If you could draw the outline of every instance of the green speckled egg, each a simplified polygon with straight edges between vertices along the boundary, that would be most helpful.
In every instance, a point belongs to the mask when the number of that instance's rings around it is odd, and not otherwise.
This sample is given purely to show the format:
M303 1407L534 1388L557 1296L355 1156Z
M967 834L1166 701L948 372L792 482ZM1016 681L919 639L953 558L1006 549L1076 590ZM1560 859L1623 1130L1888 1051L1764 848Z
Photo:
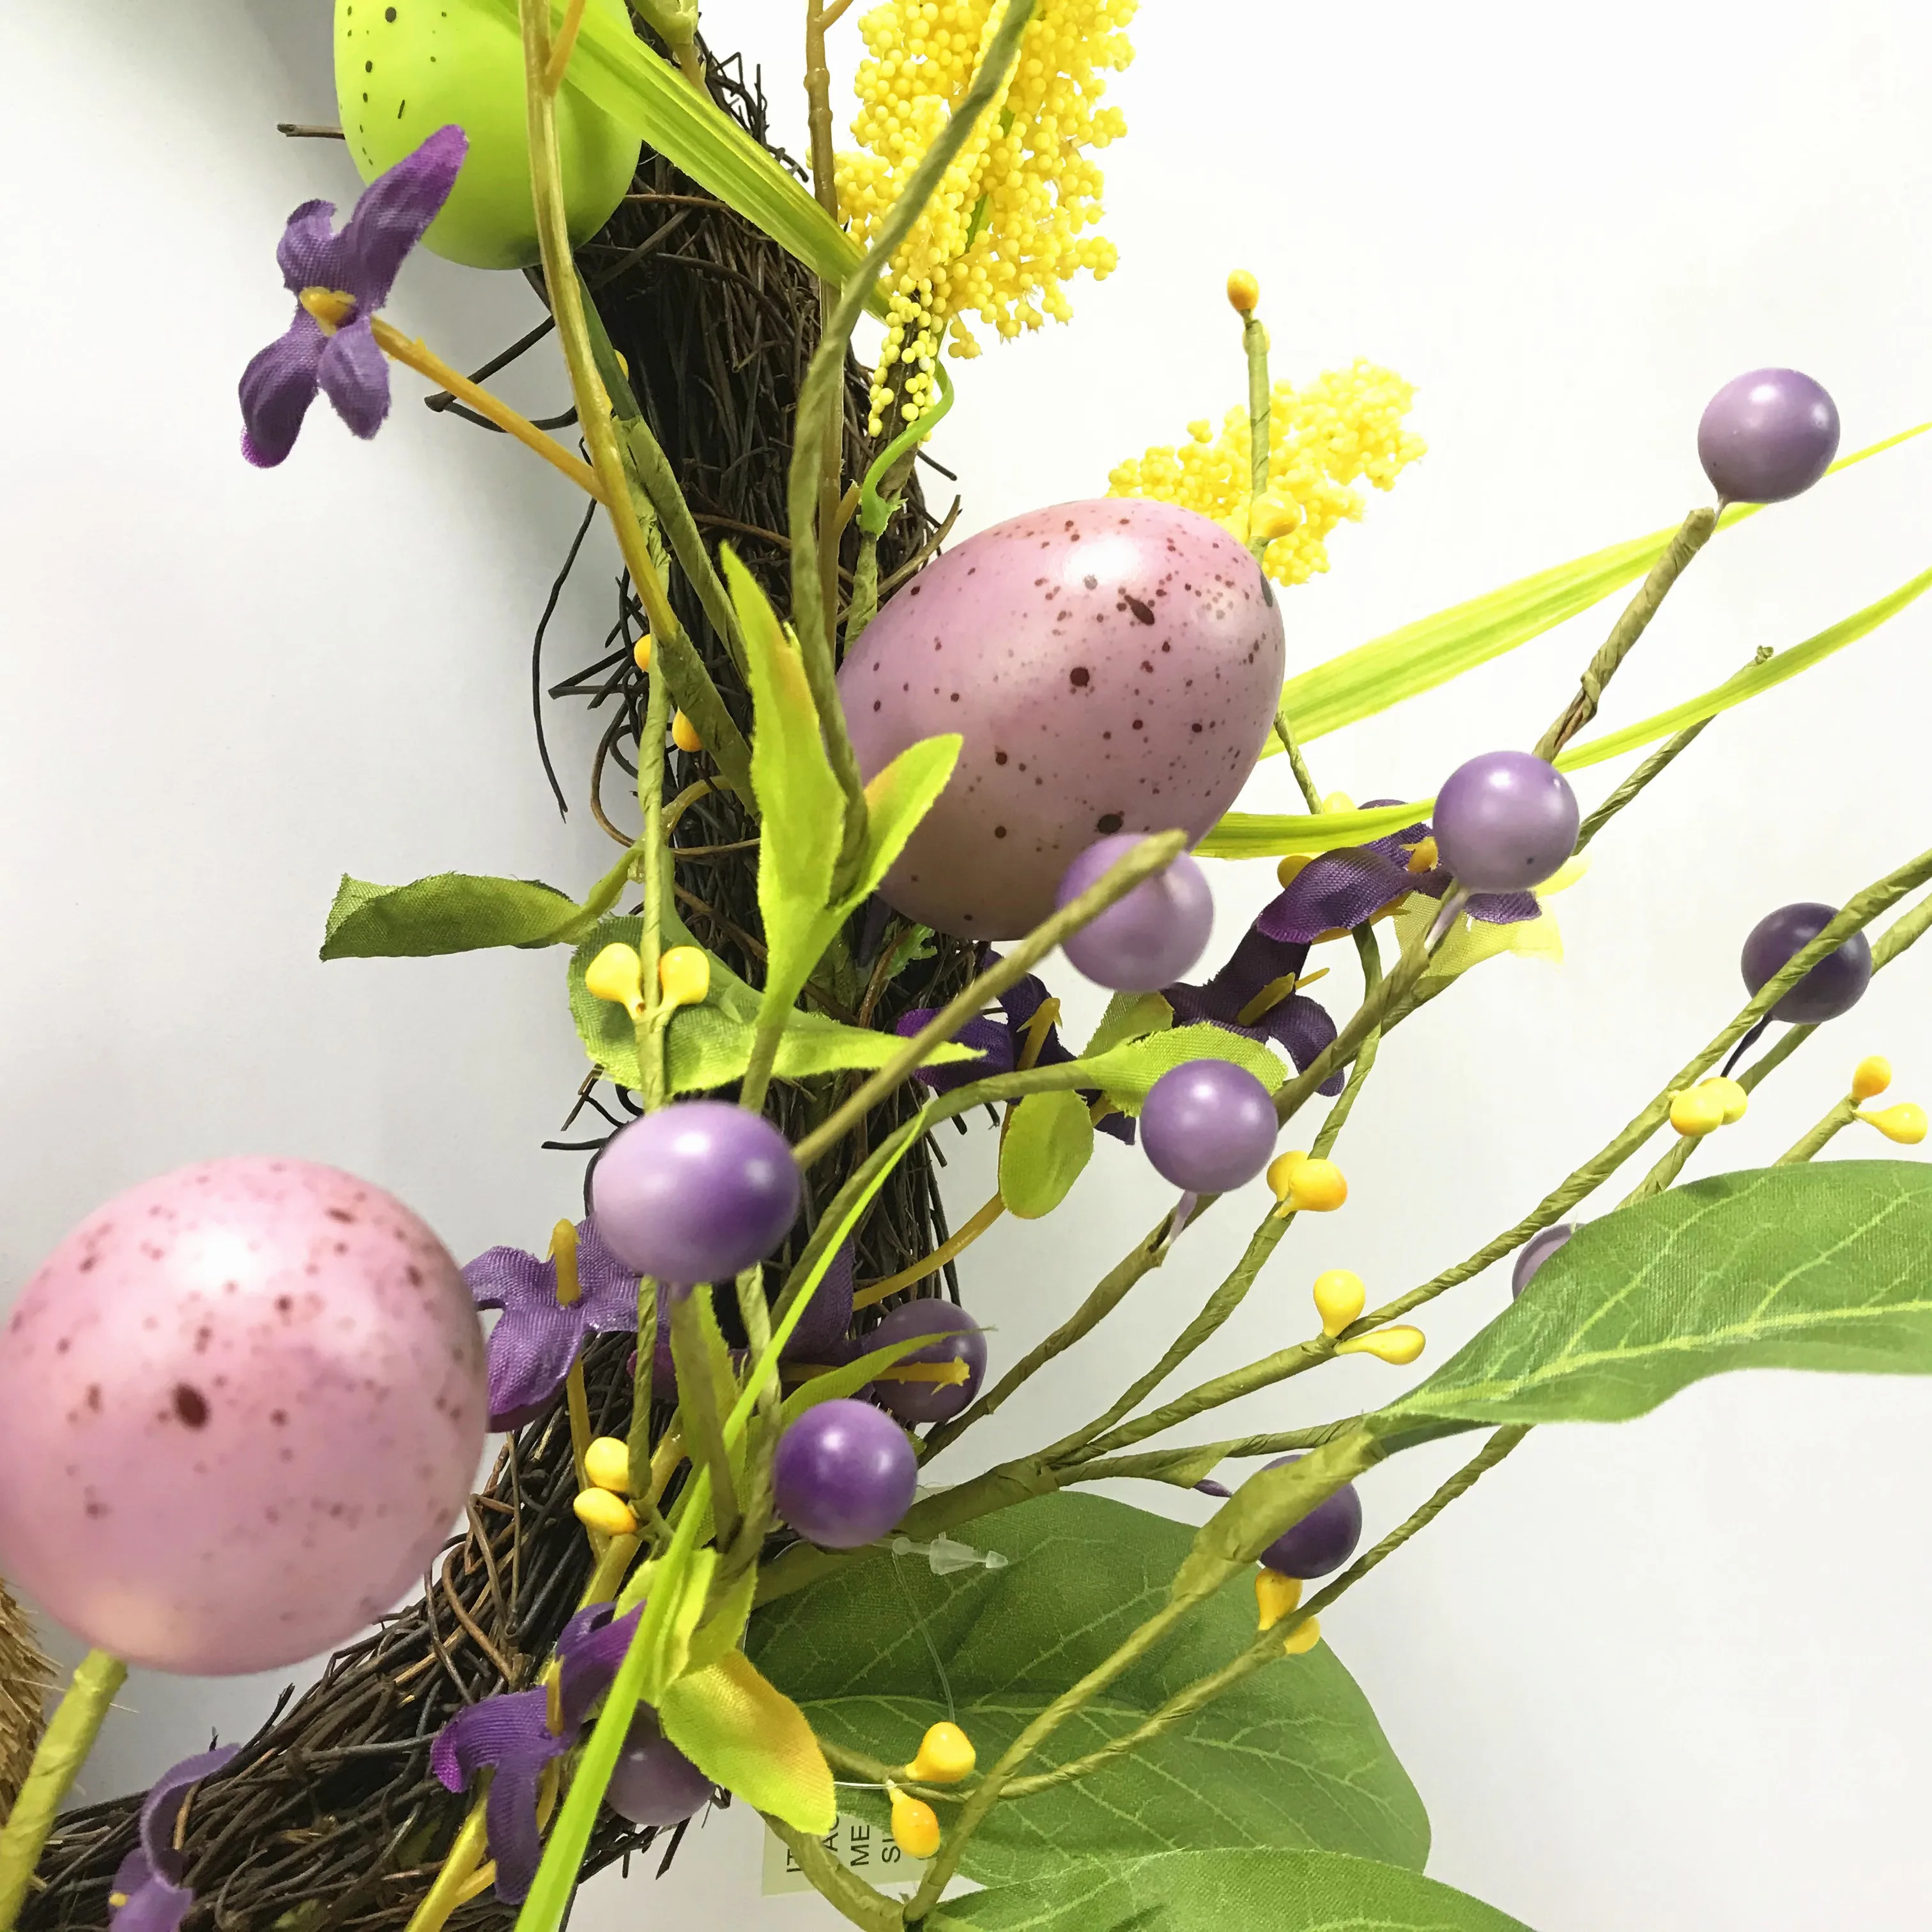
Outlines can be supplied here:
M426 246L446 259L478 268L522 268L540 260L527 158L522 45L512 16L477 0L336 0L334 40L337 94L348 146L365 182L376 178L446 124L461 125L470 140L469 154L447 203L424 238ZM603 226L630 188L641 144L580 92L566 85L559 100L558 128L571 238L579 244ZM623 0L590 0L590 9L628 32Z

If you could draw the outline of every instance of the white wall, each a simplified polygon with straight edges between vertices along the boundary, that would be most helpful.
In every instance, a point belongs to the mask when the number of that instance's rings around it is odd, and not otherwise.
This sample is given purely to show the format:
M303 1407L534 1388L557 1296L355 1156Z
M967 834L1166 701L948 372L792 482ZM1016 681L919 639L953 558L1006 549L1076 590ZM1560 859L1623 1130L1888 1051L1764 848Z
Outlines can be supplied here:
M430 422L410 399L374 449L319 422L282 473L256 476L234 457L233 379L284 315L269 254L289 205L350 185L339 152L277 140L275 118L328 115L316 0L200 0L171 19L95 3L0 20L0 145L24 190L10 203L14 298L0 314L10 370L1 852L16 939L0 960L8 1008L0 1276L10 1286L87 1205L141 1174L194 1156L274 1145L360 1167L419 1205L460 1252L543 1225L568 1192L558 1157L538 1154L578 1065L550 959L525 955L318 969L312 953L337 872L397 880L448 865L580 880L600 862L596 837L556 826L529 746L524 651L572 507L500 445ZM1610 14L1517 4L1291 10L1219 1L1148 8L1120 98L1134 130L1108 161L1118 275L1076 294L1077 324L972 364L938 454L963 474L970 524L1101 488L1111 464L1238 398L1239 354L1219 285L1237 262L1261 275L1281 374L1370 354L1415 380L1432 455L1334 544L1334 573L1288 602L1298 666L1522 572L1669 521L1703 493L1692 441L1702 400L1738 369L1792 362L1833 388L1852 448L1932 414L1922 352L1929 182L1913 92L1932 53L1932 20L1902 0L1634 2ZM1437 1873L1551 1932L1895 1932L1922 1926L1932 1678L1912 1608L1932 1586L1932 1544L1915 1504L1932 1471L1932 1393L1912 1382L1760 1376L1710 1384L1623 1430L1549 1430L1326 1622L1430 1804ZM1737 1005L1736 945L1771 904L1846 896L1924 842L1927 615L1918 612L1710 732L1558 906L1571 958L1560 971L1500 961L1402 1032L1343 1143L1348 1208L1300 1226L1242 1315L1197 1360L1217 1370L1306 1330L1310 1280L1339 1264L1395 1292L1468 1252L1604 1139ZM1675 598L1612 692L1606 722L1630 720L1815 631L1922 569L1928 452L1915 446L1723 538ZM1430 699L1310 747L1324 786L1418 796L1468 753L1539 732L1603 628L1592 616ZM1072 1303L1150 1215L1138 1160L1107 1144L1066 1209L1044 1227L996 1229L962 1270L968 1300L1009 1360ZM1112 1395L1232 1258L1244 1216L1222 1209L1095 1341L959 1450L961 1474ZM1888 1052L1903 1096L1932 1100L1932 1028L1915 957L1778 1078L1703 1165L1770 1159L1828 1104L1861 1054ZM816 1900L758 1902L742 1812L715 1821L657 1892L601 1882L578 1924L826 1923ZM92 1781L111 1789L253 1720L264 1689L136 1681ZM531 298L422 260L405 275L395 310L462 360L514 333ZM775 0L715 0L712 37L758 59L793 124L796 9ZM1394 1373L1358 1360L1245 1405L1233 1426L1288 1426L1382 1396ZM1380 1472L1366 1486L1372 1533L1393 1524L1455 1460L1451 1444ZM1494 1275L1429 1311L1438 1360L1501 1304ZM1227 939L1273 888L1259 866L1217 871ZM991 1186L984 1145L950 1170L962 1210ZM566 609L578 643L606 608L588 586ZM561 381L541 362L514 394L548 402ZM1292 806L1278 764L1246 802Z

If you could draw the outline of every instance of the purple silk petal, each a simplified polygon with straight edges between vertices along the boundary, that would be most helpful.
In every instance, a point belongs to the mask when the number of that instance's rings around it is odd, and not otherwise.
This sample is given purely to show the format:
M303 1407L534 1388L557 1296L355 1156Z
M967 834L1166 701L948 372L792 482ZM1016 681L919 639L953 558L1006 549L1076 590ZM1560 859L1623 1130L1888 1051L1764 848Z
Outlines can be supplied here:
M175 1765L154 1782L143 1803L140 1820L140 1845L123 1858L116 1873L112 1890L125 1897L126 1904L112 1910L109 1923L114 1932L177 1932L194 1900L194 1891L180 1883L184 1862L172 1844L180 1816L192 1786L222 1770L238 1754L239 1747L225 1747L194 1756Z
M252 358L240 380L239 398L244 426L242 452L251 465L265 468L278 466L290 454L317 389L319 364L327 340L314 319L298 307L287 332Z
M356 296L362 315L372 315L386 303L401 265L446 202L467 152L467 138L460 127L446 124L370 184L361 196L340 238L346 260L348 280L342 285Z
M170 1768L151 1786L140 1814L140 1835L150 1867L158 1874L178 1876L178 1857L172 1846L176 1828L190 1788L224 1768L238 1753L239 1746L224 1747L184 1760Z
M608 1689L625 1658L644 1608L641 1604L620 1618L613 1618L608 1605L596 1606L574 1616L558 1640L557 1652L562 1662L558 1692L566 1737L574 1738L595 1702Z
M1533 893L1528 892L1484 892L1471 894L1463 909L1476 920L1496 925L1508 925L1530 921L1541 916L1542 908Z
M350 268L342 238L335 234L332 224L335 204L326 200L313 200L300 205L290 216L275 255L287 289L298 294L308 287L317 286L352 293L345 286Z
M386 419L390 407L390 381L387 359L377 346L366 314L341 326L325 344L316 370L320 386L352 434L364 440L374 437Z
M1022 1034L1040 1006L1050 996L1043 982L1036 975L1029 974L1022 977L1000 995L998 1002L1016 1036Z
M533 1882L541 1858L541 1838L535 1814L539 1766L508 1762L498 1766L485 1801L486 1846L496 1865L495 1896L505 1904L520 1904Z
M492 1429L514 1426L508 1419L518 1412L545 1404L566 1378L587 1336L580 1306L566 1308L533 1300L506 1309L487 1340L486 1350L490 1416Z
M592 1220L578 1224L577 1267L583 1318L588 1328L598 1334L635 1329L638 1318L639 1275L616 1258L604 1244Z
M108 1923L111 1932L178 1932L196 1898L193 1890L158 1876L152 1876L130 1890L124 1882L126 1862L118 1875L114 1888L125 1894L127 1904L112 1911Z
M782 1352L785 1358L819 1362L828 1359L828 1352L844 1339L850 1325L854 1287L854 1246L850 1237L838 1249Z
M1413 889L1414 880L1404 864L1387 854L1364 847L1345 849L1318 857L1298 874L1255 921L1256 929L1269 938L1285 941L1312 944L1322 933L1359 926L1394 898Z
M1297 994L1262 1016L1261 1023L1268 1036L1286 1048L1298 1072L1305 1071L1336 1038L1337 1030L1331 1016L1318 1001ZM1325 1096L1340 1094L1344 1084L1344 1074L1339 1067L1317 1090Z
M486 1767L502 1768L525 1766L532 1773L567 1747L566 1740L550 1731L548 1720L548 1692L538 1689L491 1696L459 1711L438 1732L432 1747L430 1767L434 1775L451 1792L460 1792Z
M1304 969L1308 950L1306 943L1276 939L1254 928L1244 935L1230 958L1204 985L1179 984L1162 989L1179 1022L1205 1020L1233 1026L1248 1004L1265 988Z
M1012 1071L1013 1064L1012 1036L1004 1023L984 1017L970 1020L952 1036L956 1042L979 1052L982 1057L978 1060L949 1063L920 1068L916 1076L932 1090L941 1094L988 1076ZM931 1022L938 1009L920 1009L902 1016L894 1030L902 1037L913 1038Z
M555 1264L520 1249L500 1245L484 1252L464 1268L462 1274L478 1308L485 1310L508 1310L533 1300L556 1305Z

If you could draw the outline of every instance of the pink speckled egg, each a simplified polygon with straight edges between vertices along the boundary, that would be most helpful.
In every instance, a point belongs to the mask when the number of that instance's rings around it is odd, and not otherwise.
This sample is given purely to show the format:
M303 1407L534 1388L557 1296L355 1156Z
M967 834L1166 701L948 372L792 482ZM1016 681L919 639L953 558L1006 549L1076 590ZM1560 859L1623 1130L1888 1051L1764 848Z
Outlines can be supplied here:
M477 1316L455 1262L428 1228L394 1198L347 1173L298 1160L252 1158L208 1162L146 1181L109 1202L68 1235L26 1288L0 1335L0 1568L86 1641L137 1664L188 1674L232 1674L284 1666L339 1644L408 1593L461 1512L483 1449L487 1401L484 1346Z
M884 896L904 915L956 935L991 940L1016 938L1052 914L1057 884L1072 860L1100 836L1180 828L1201 837L1232 804L1263 747L1278 701L1285 669L1282 622L1274 594L1250 554L1210 520L1158 501L1107 498L1037 510L992 527L954 548L898 592L862 633L838 678L857 756L868 778L917 740L956 730L965 740L955 776L885 880Z

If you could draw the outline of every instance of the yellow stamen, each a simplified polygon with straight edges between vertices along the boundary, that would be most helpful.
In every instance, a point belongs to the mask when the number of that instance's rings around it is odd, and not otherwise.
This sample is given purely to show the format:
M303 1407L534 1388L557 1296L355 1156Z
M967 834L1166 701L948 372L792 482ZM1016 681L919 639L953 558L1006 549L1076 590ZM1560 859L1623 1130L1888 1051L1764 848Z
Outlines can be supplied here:
M962 1384L969 1379L970 1371L965 1362L956 1360L943 1363L902 1362L879 1372L879 1378L945 1384Z
M852 1304L854 1311L872 1306L905 1288L912 1286L938 1272L946 1262L955 1258L1000 1217L1005 1210L1004 1198L996 1192L964 1226L937 1249L908 1268L886 1279L868 1284L854 1294Z
M568 1306L578 1301L581 1292L577 1268L577 1233L574 1225L567 1220L560 1220L554 1228L550 1252L556 1264L557 1301L560 1306Z
M1256 500L1250 510L1249 526L1252 539L1271 543L1297 530L1304 518L1300 506L1292 499L1268 494Z
M1333 1339L1361 1316L1366 1304L1366 1289L1361 1278L1350 1270L1329 1270L1317 1277L1313 1285L1312 1298L1322 1322L1324 1335Z
M915 1758L904 1768L908 1777L927 1784L951 1784L961 1781L974 1771L976 1760L976 1750L964 1732L954 1723L943 1722L934 1724L926 1732Z
M1016 1071L1032 1069L1045 1045L1048 1033L1057 1022L1060 1009L1059 1000L1050 998L1042 1000L1027 1024L1018 1058L1016 1064Z
M1892 1071L1888 1061L1884 1056L1872 1055L1861 1060L1854 1071L1851 1086L1852 1097L1862 1102L1884 1092L1892 1082Z
M332 336L341 326L354 317L357 305L356 297L346 292L313 285L300 291L298 298L301 306L310 316L326 336Z
M1400 1325L1378 1330L1336 1344L1336 1354L1367 1353L1393 1366L1406 1366L1414 1361L1424 1351L1426 1339L1421 1330L1412 1326Z
M1324 968L1306 975L1287 974L1268 983L1240 1010L1237 1016L1237 1024L1250 1027L1258 1023L1261 1018L1293 995L1302 986L1310 984L1324 976L1330 969Z
M1432 836L1424 838L1412 850L1406 869L1412 873L1422 873L1435 869L1439 862L1436 840Z

